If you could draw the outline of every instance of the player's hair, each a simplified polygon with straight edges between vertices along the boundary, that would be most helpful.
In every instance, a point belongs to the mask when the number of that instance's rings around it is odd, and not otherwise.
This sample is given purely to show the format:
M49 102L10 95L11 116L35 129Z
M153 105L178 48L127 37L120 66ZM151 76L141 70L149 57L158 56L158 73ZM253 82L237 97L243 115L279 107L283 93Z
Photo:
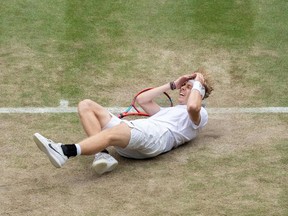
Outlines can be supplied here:
M203 75L205 81L204 84L205 90L205 94L204 99L209 97L212 91L214 90L212 81L210 76L208 72L204 67L202 67L198 68L195 72L200 73Z

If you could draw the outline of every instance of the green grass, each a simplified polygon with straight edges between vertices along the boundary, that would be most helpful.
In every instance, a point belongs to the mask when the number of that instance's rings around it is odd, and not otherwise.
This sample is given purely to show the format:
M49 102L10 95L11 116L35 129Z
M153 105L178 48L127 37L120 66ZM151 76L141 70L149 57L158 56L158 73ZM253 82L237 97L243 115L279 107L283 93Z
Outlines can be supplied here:
M209 100L209 106L288 106L287 46L288 42L287 13L288 6L285 0L264 1L208 0L156 0L123 1L119 0L102 1L60 0L37 1L33 0L11 0L1 1L0 46L0 107L45 106L59 106L59 99L67 99L72 107L85 98L90 98L106 106L124 106L128 104L133 94L140 89L168 82L203 65L212 70L211 76L216 80L215 91ZM1 115L2 131L0 138L3 151L1 166L2 177L0 191L4 193L5 204L2 211L8 214L28 212L34 215L53 211L45 203L57 206L67 199L67 205L60 212L70 214L70 208L80 209L84 215L102 215L113 212L148 215L189 215L193 213L201 215L287 215L288 190L287 186L287 115L219 116L212 115L207 129L202 137L189 145L149 161L132 161L121 157L118 169L110 175L98 178L88 169L91 158L77 158L60 171L51 168L49 163L32 143L31 135L38 131L60 140L75 141L81 140L85 135L75 114L16 115Z
M232 78L230 88L240 83L256 92L247 100L253 100L255 104L270 106L287 106L287 78L285 70L288 66L287 55L288 30L286 26L287 15L286 11L287 7L286 2L281 0L256 2L250 1L202 1L198 0L184 1L111 1L107 2L99 1L81 1L77 0L65 1L52 1L40 2L31 0L19 1L1 1L1 34L0 38L1 50L1 73L2 83L0 87L3 95L0 106L51 106L57 104L62 97L74 104L87 96L109 105L114 105L115 91L125 94L122 87L129 84L134 92L143 87L157 85L159 80L168 81L179 75L195 69L209 60L209 54L220 55L223 50L228 51L231 64L227 72ZM102 92L106 90L106 95L98 96L97 92ZM121 99L117 103L123 104L128 102ZM222 61L217 66L225 68ZM131 96L127 94L123 98Z

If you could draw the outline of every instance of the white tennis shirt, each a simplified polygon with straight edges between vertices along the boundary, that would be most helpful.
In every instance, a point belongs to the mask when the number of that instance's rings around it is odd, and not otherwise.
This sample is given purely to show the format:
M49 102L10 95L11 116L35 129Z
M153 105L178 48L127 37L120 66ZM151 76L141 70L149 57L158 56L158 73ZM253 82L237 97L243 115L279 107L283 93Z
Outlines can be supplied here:
M161 108L161 110L152 116L147 119L140 119L132 121L137 127L146 130L150 131L150 133L160 137L165 134L165 136L169 136L168 140L170 141L166 143L165 152L177 147L182 144L186 143L196 137L200 129L206 125L208 121L208 114L205 108L201 107L200 113L201 117L200 123L198 126L193 123L188 114L186 105L177 105L177 106L166 108ZM143 121L147 122L144 124L140 123ZM141 128L145 125L145 129ZM168 130L171 133L167 133Z

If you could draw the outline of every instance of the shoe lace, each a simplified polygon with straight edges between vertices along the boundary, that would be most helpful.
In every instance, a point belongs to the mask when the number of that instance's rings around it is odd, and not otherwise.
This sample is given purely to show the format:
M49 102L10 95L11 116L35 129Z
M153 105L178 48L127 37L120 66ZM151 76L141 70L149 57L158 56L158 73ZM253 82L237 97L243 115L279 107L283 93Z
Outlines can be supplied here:
M104 153L99 152L101 153L97 153L95 156L95 160L104 159L110 160L109 159L112 157L108 154Z

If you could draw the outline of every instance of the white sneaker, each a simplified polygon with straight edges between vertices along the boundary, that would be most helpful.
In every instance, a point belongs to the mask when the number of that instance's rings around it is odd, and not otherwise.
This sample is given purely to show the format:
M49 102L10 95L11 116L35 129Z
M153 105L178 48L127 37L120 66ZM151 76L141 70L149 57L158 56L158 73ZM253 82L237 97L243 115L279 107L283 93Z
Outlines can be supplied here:
M63 166L64 164L68 159L68 157L64 155L63 151L61 147L61 144L56 143L53 141L46 138L40 134L39 133L35 133L33 137L34 142L37 144L38 148L42 151L48 156L50 161L55 167L59 168Z
M95 158L92 164L92 167L95 171L97 173L100 175L106 172L110 172L111 171L118 165L118 161L113 157L109 154L101 152L95 155Z

